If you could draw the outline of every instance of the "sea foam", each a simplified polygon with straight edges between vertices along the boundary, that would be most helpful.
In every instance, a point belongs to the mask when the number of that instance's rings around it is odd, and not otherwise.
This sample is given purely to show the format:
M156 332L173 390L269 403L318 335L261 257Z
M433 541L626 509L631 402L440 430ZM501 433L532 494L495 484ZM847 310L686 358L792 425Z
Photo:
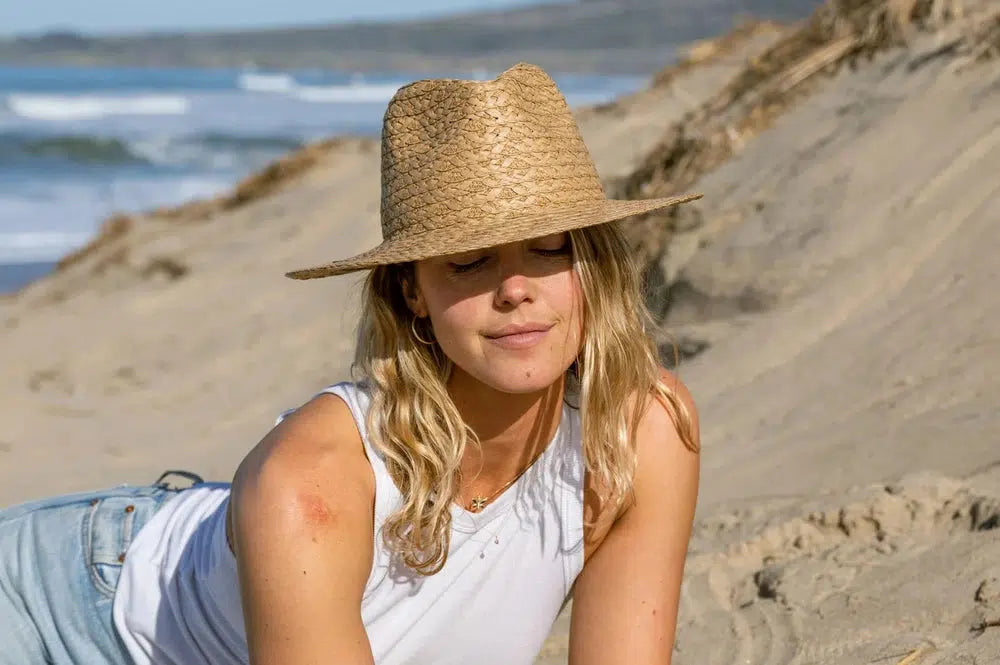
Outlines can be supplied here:
M58 121L99 118L110 116L135 115L184 115L190 110L190 102L185 96L163 95L113 96L85 95L52 95L12 94L7 96L5 105L13 113L23 118L34 120Z
M92 234L85 232L40 231L12 232L0 233L0 264L15 264L45 261L54 261L87 242Z
M266 74L250 72L244 72L239 75L237 85L242 89L251 92L259 92L278 93L290 91L297 87L297 83L293 77L287 74Z
M324 103L387 103L398 90L400 86L395 84L375 84L354 83L346 85L316 86L299 86L292 92L292 96L302 101Z

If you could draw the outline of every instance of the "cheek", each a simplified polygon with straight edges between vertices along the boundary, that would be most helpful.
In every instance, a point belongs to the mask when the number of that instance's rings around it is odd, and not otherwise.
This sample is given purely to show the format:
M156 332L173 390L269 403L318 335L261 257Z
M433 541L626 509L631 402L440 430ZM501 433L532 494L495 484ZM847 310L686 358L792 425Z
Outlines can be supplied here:
M447 353L449 346L469 344L468 340L477 335L482 326L481 324L484 308L488 311L489 303L480 303L476 297L450 299L436 302L429 305L434 332Z
M574 332L579 332L582 327L585 310L583 290L578 277L575 271L569 270L567 275L561 275L561 281L552 292L551 299L554 309L558 310L565 320L574 325Z
M578 276L575 271L569 270L550 277L544 291L546 304L558 317L565 329L565 344L562 356L572 358L578 354L582 341L584 325L585 308L583 291Z
M433 265L418 264L417 277L424 303L432 324L434 335L444 347L449 340L454 340L468 333L468 329L474 329L477 321L477 311L481 307L477 302L476 296L446 277L441 269Z
M584 332L585 326L585 309L582 291L577 296L570 321L570 324L574 338L574 358L581 352L585 334Z

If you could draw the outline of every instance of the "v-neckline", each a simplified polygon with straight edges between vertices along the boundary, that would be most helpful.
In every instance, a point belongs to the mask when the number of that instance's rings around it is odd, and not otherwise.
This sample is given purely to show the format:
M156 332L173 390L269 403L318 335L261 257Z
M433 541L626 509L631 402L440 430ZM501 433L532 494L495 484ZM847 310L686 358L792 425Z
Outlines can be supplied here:
M568 415L568 406L564 403L561 408L560 420L555 432L546 445L543 451L531 465L527 467L518 479L508 487L482 510L477 512L473 512L453 501L450 506L453 519L453 526L460 531L471 532L477 531L494 520L498 516L504 514L515 500L520 488L532 469L536 467L551 455L567 425Z

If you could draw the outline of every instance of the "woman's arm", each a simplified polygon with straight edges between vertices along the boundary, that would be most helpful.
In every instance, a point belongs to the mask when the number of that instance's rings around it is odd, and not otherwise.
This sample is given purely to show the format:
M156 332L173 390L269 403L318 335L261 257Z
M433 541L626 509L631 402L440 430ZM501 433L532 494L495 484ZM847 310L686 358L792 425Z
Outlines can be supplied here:
M312 400L277 426L243 461L234 479L231 506L233 545L237 560L250 660L251 665L313 665L324 663L374 664L360 612L361 600L372 562L374 479L348 407L337 397L326 395Z
M575 583L570 636L569 665L670 665L674 641L681 581L698 491L699 455L684 446L664 406L654 400L650 405L637 432L638 462L634 485L635 502L615 522L603 541L587 562ZM690 394L678 379L665 373L663 377L685 404L694 422L694 430L697 442L697 415Z

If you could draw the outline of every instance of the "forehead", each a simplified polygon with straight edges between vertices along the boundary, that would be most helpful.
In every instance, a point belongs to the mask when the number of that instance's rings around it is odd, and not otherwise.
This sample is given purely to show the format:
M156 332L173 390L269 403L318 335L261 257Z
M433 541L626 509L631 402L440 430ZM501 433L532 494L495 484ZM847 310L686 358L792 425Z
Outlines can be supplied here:
M506 249L517 249L531 247L538 244L552 243L556 242L569 241L571 233L567 232L557 232L549 234L481 248L443 254L429 259L449 260L449 258L462 256L479 253L497 252Z

